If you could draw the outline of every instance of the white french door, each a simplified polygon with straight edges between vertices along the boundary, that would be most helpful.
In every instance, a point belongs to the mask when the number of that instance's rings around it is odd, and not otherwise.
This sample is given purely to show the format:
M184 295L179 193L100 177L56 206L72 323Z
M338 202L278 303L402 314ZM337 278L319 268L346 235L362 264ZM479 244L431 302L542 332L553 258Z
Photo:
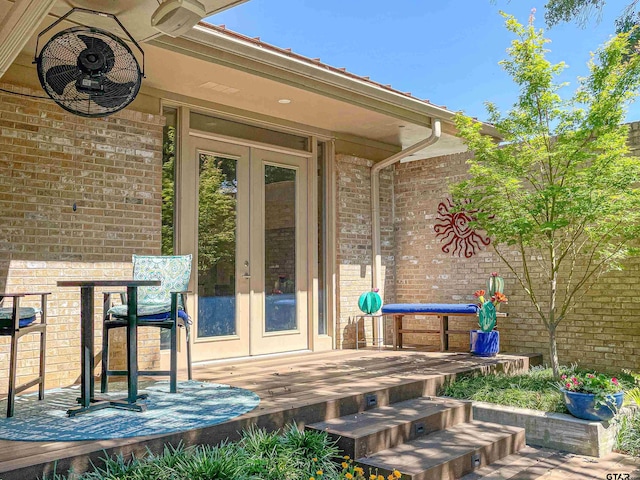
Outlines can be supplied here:
M193 220L183 224L189 232L183 237L194 252L196 286L194 322L192 329L194 361L207 360L299 350L308 348L307 201L307 158L221 141L191 136L189 162L182 170L186 183L194 186L193 193L184 192L182 212Z
M300 350L308 347L307 224L307 162L305 158L251 148L251 169L252 203L250 211L251 239L251 252L253 261L251 265L250 355Z

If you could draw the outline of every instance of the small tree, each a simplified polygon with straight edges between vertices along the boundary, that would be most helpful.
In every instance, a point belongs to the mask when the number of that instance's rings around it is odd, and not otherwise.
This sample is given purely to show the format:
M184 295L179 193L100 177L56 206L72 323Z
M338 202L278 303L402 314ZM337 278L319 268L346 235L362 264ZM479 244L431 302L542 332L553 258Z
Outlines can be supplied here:
M556 335L557 326L604 272L620 268L622 259L637 253L630 245L640 232L640 160L628 155L627 141L628 129L623 123L627 104L635 95L640 83L640 59L631 52L628 33L613 38L593 56L590 66L591 76L580 80L580 86L570 100L564 102L558 93L562 86L555 79L565 66L562 62L553 66L545 57L547 40L542 31L534 29L532 17L527 27L519 24L514 17L505 14L507 29L517 36L508 50L509 58L500 63L520 89L518 100L506 115L502 115L495 105L487 104L490 120L505 140L500 146L491 138L480 133L481 125L460 113L455 121L461 136L475 156L469 162L469 178L451 187L455 199L468 199L465 209L475 212L475 226L486 231L498 256L504 261L530 299L549 334L550 361L555 375L559 375Z
M549 0L545 6L545 19L548 26L552 27L560 23L574 21L584 28L595 15L597 21L599 21L607 0ZM617 31L628 32L630 25L637 24L638 18L638 13L637 8L639 0L631 0L625 6L616 20Z

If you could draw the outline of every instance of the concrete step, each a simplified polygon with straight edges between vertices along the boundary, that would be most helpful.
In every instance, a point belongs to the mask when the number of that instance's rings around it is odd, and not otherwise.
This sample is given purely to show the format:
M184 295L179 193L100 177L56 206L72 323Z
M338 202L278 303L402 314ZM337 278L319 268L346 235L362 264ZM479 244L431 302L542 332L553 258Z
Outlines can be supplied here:
M469 423L462 423L446 429L377 453L367 457L356 458L356 463L363 467L366 474L373 473L384 475L385 479L395 468L401 472L403 480L442 480L457 479L475 470L516 452L525 446L525 433L523 428L499 425L486 422L473 421Z
M307 429L313 429L325 432L335 441L343 452L353 458L365 457L431 433L448 428L463 422L472 421L472 402L434 397L421 397L385 406L379 407L352 415L345 416L306 426Z
M603 457L585 456L538 447L533 447L528 445L517 453L508 456L464 476L460 480L564 480L620 478L640 479L640 458L617 453L613 453Z

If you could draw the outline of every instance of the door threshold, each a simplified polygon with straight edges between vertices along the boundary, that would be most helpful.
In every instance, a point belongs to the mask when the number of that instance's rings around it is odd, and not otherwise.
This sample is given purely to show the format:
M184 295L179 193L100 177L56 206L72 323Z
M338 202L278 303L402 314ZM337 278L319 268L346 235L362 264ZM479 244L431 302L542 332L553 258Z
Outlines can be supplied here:
M214 360L209 360L194 362L191 364L195 366L216 365L228 363L248 362L268 359L285 357L309 353L313 353L312 350L304 349L300 350L286 352L248 356L236 357Z

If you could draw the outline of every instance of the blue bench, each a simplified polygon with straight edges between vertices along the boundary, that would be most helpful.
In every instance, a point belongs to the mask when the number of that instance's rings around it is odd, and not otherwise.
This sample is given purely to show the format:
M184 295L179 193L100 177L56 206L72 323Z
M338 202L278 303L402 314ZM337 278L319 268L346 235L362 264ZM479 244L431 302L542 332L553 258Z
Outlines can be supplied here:
M403 339L402 335L405 333L428 333L440 335L440 351L444 351L448 350L448 336L451 334L460 334L467 333L469 330L449 330L448 321L448 316L476 316L479 308L477 304L443 304L432 303L428 304L387 304L382 307L382 315L393 315L393 350L402 349L403 345ZM408 315L411 316L416 315L437 316L439 320L439 329L407 329L403 328L402 321L403 317Z

